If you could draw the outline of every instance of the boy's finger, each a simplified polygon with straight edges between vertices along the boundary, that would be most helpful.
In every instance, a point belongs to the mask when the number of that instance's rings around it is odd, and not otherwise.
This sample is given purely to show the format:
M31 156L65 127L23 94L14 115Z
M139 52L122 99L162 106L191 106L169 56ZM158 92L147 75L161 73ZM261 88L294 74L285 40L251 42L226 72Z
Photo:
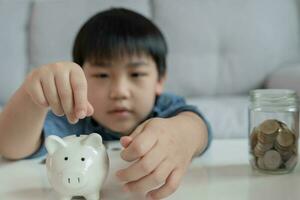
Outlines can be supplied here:
M151 130L144 129L142 133L134 138L133 139L133 140L129 145L128 147L124 149L121 153L121 157L126 161L133 161L138 159L145 155L146 153L150 151L157 141L157 138L155 134L151 134Z
M121 145L125 148L129 147L128 146L132 141L133 140L132 137L128 136L124 136L122 137L121 137L120 141Z
M51 74L47 75L49 76L44 76L41 81L43 90L50 107L54 114L60 116L64 115L64 111L61 105L59 97L57 91L55 83L54 76Z
M133 163L132 165L125 169L118 171L117 176L118 176L120 180L127 182L137 181L137 180L150 174L159 166L164 159L166 154L162 154L161 150L156 143L150 151L144 156L139 160Z
M136 181L130 182L125 184L125 187L127 187L129 191L141 193L145 194L146 193L152 190L161 186L165 183L167 178L173 170L174 168L175 167L166 160L163 160L159 165L153 172L146 176Z
M92 105L88 102L87 109L87 116L92 116L94 112L94 109Z
M147 194L147 197L150 197L150 199L162 199L170 195L176 191L178 187L184 172L182 169L176 169L172 171L172 172L168 177L165 184L159 188L156 189L152 191Z
M87 109L88 105L87 96L87 82L85 78L84 73L80 71L82 69L77 69L71 70L70 75L70 80L73 93L74 101L74 112L77 118L83 119L83 118L87 116Z
M55 81L58 93L62 107L68 119L71 123L73 123L77 122L76 116L74 115L72 115L73 109L73 96L72 89L70 83L69 77L69 73L59 73L55 74Z
M49 105L44 94L44 92L42 88L41 81L39 80L35 80L31 85L27 87L27 90L32 99L34 103L43 107L48 107Z

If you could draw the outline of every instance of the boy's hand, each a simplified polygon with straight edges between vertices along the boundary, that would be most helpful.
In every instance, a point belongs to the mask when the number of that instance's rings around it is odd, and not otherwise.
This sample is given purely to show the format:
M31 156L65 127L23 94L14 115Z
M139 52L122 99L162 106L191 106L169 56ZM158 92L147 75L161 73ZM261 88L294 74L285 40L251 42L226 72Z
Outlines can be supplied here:
M61 62L43 66L33 70L27 77L24 83L24 87L26 91L30 96L34 103L43 107L46 108L50 107L55 114L59 116L66 115L70 123L76 123L80 119L93 114L93 108L87 98L87 82L83 71L80 66L75 63L69 62Z
M120 142L125 149L121 153L122 158L127 161L136 161L130 166L117 172L119 179L125 182L127 182L124 187L125 190L136 192L147 193L147 197L150 199L158 199L166 197L176 190L195 152L195 146L192 145L191 138L184 133L179 132L171 118L168 119L154 118L145 122L136 128L136 130L129 136L122 137Z

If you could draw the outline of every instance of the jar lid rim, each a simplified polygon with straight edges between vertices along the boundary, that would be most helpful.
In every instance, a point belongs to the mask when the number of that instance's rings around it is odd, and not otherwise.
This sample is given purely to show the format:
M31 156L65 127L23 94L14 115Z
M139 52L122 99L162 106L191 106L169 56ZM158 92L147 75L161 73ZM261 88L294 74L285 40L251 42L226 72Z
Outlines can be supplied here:
M286 89L254 89L256 90L251 90L250 93L251 96L269 95L296 95L296 92L294 90Z

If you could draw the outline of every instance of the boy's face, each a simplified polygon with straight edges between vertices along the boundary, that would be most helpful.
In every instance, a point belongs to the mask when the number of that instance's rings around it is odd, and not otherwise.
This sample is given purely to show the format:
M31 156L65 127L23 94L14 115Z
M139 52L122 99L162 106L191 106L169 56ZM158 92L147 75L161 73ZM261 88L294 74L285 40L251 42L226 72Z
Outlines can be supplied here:
M89 102L93 105L94 109L93 117L97 122L114 131L124 134L128 134L143 120L144 120L151 111L154 105L156 95L162 94L164 78L158 79L158 72L155 63L152 58L144 55L136 56L125 56L119 59L115 59L108 61L103 61L102 63L92 64L88 62L84 62L83 69L87 78L88 88L88 96Z

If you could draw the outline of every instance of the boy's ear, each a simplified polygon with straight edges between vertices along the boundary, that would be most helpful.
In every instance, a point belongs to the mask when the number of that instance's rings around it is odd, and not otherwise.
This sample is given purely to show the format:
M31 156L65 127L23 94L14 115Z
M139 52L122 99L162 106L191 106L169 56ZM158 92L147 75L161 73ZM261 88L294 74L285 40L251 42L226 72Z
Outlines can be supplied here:
M55 135L51 135L47 137L45 141L45 146L49 154L52 155L57 149L66 147L67 145L63 139Z
M156 85L156 95L158 95L162 94L162 93L164 89L164 84L166 79L166 75L165 75L161 77L158 81Z

